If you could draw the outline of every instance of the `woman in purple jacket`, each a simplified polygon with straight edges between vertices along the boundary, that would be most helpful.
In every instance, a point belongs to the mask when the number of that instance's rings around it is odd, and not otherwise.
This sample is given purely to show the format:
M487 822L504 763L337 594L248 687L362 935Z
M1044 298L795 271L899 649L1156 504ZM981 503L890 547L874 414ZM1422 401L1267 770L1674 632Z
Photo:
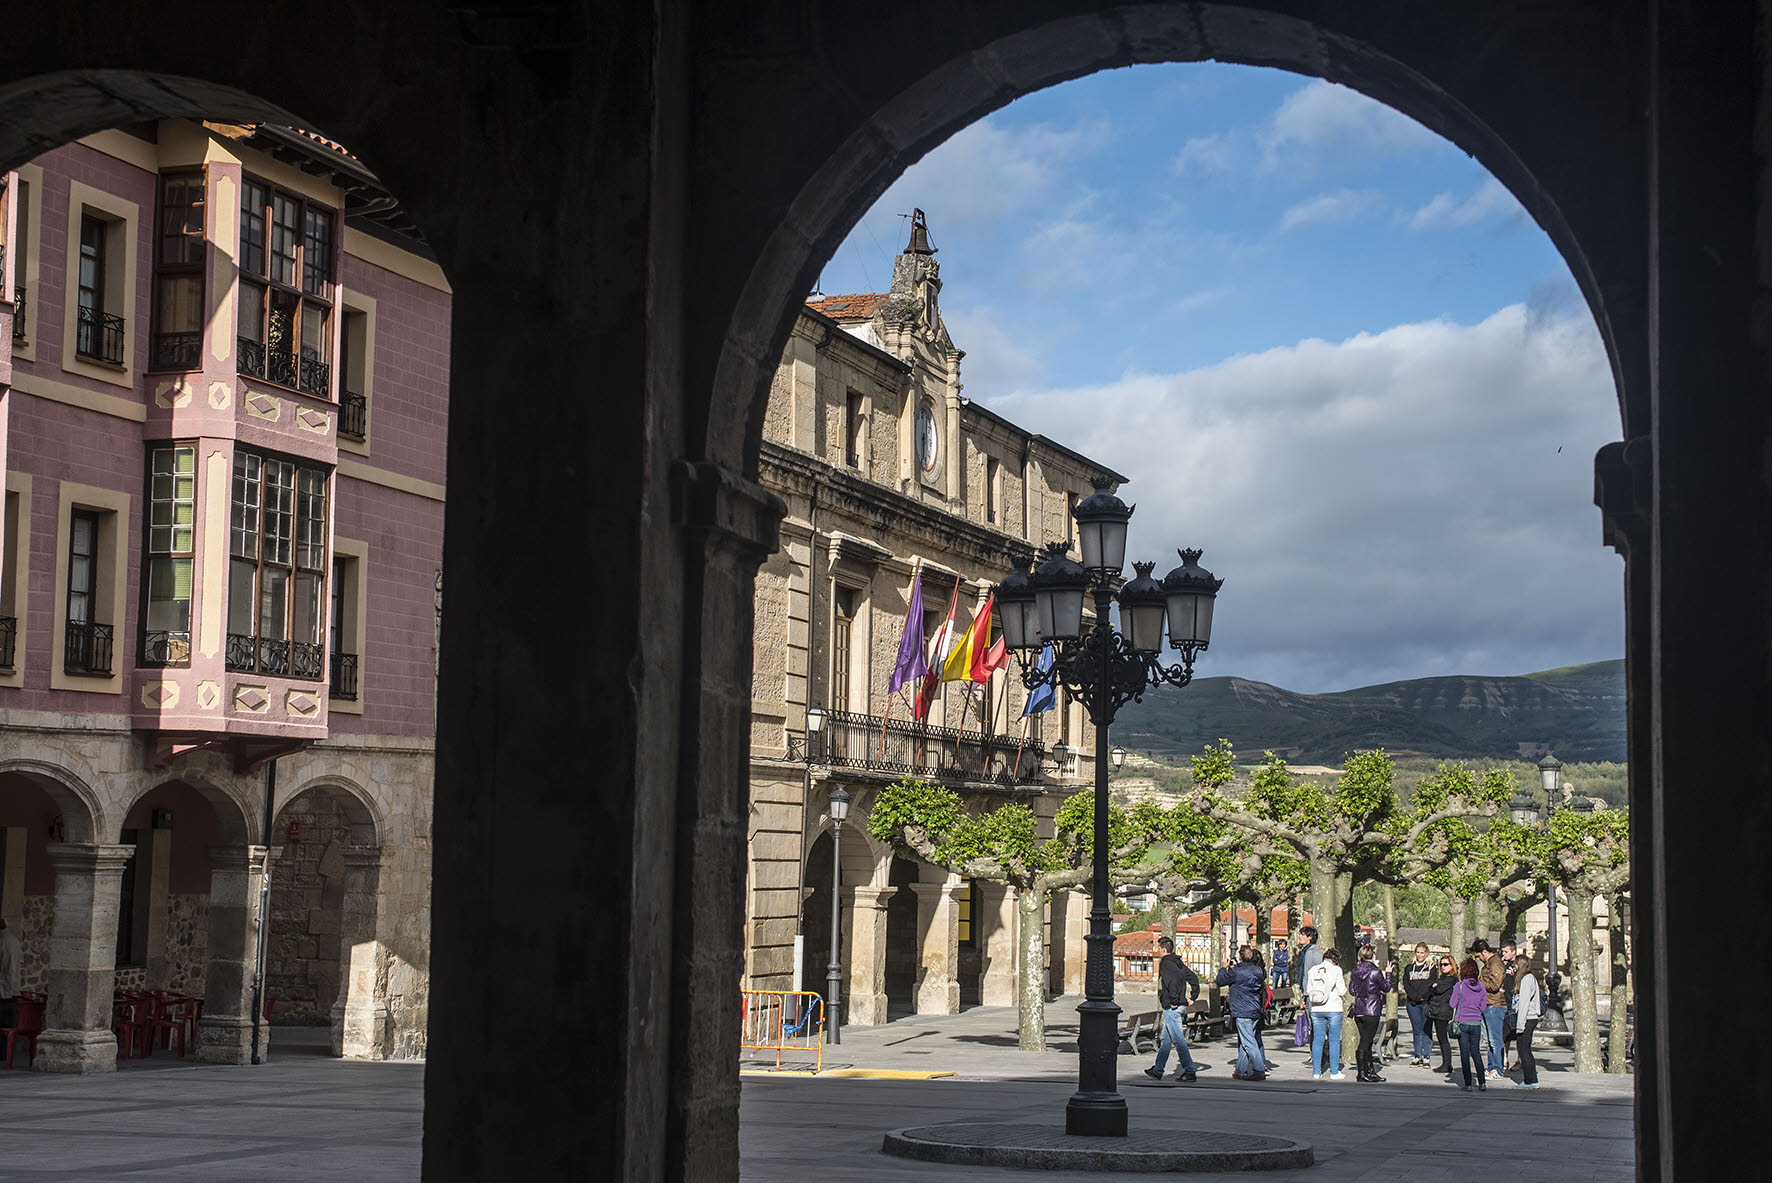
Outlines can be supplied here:
M1460 980L1453 989L1450 1000L1452 1011L1452 1029L1459 1044L1463 1081L1461 1089L1470 1090L1473 1078L1473 1063L1476 1067L1475 1081L1478 1091L1486 1091L1481 1053L1481 1044L1487 993L1480 981L1476 959L1466 957L1460 967Z
M1373 1047L1383 1012L1385 995L1395 987L1395 965L1388 974L1379 970L1374 960L1373 945L1360 946L1357 963L1351 975L1352 1011L1359 1034L1357 1056L1358 1082L1382 1083L1385 1079L1377 1073Z

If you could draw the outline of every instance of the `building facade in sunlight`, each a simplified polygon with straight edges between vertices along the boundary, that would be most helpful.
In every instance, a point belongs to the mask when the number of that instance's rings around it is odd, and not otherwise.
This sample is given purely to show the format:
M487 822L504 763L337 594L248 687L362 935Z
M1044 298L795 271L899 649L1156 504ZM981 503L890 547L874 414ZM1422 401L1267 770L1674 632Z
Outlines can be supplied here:
M335 1053L365 1057L421 1056L425 1043L436 618L440 585L450 294L441 272L380 182L340 145L289 127L165 121L88 135L6 175L0 222L0 462L6 489L0 552L0 914L22 939L24 989L47 996L37 1065L66 1072L109 1069L127 1039L111 1026L196 1010L139 1001L152 990L203 1000L197 1053L228 1063L252 1058L255 1017L332 1027ZM261 890L269 868L264 990L255 993Z
M1049 828L1058 803L1087 777L1094 730L1062 691L1054 709L1023 718L1026 696L1013 661L983 684L950 681L932 693L925 718L914 718L915 690L887 691L907 626L928 647L953 609L960 630L985 606L991 586L1010 572L1010 553L1071 536L1070 510L1098 478L1126 479L1061 444L1018 427L961 394L961 358L942 321L940 268L919 210L888 292L812 297L799 312L770 389L761 455L761 483L788 504L779 551L765 562L756 583L745 972L748 989L826 991L833 886L830 794L840 786L854 799L840 850L842 1018L872 1025L904 1013L953 1013L965 1005L1013 1002L1016 912L1007 890L895 854L866 835L862 823L878 790L907 775L947 783L976 810L1024 800ZM1081 993L1086 896L1063 894L1048 911L1048 956L1052 991ZM914 585L920 584L922 613L909 619ZM824 721L811 733L808 710Z

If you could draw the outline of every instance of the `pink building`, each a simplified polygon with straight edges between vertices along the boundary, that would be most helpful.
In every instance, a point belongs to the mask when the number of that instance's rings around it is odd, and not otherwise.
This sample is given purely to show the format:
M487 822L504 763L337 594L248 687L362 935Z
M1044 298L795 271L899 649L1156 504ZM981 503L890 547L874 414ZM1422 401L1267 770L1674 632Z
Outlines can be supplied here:
M0 204L0 465L6 484L0 535L0 915L22 942L22 989L48 997L36 1067L75 1072L112 1068L132 1019L174 1008L132 997L153 990L204 1000L198 1051L205 1059L248 1062L267 1037L261 1017L332 1027L335 1053L378 1057L423 1054L436 627L440 601L450 293L441 272L379 181L341 146L291 128L167 121L88 135L6 175Z

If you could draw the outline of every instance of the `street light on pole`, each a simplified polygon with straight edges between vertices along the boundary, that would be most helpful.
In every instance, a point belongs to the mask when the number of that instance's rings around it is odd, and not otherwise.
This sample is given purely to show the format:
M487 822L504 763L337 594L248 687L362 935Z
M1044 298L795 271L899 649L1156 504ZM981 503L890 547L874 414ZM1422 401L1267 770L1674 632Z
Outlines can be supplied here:
M1109 765L1122 763L1125 753L1109 751L1109 729L1119 708L1157 685L1185 686L1192 680L1195 658L1208 648L1215 596L1223 582L1198 565L1200 550L1180 551L1182 563L1160 582L1151 577L1154 563L1134 563L1138 576L1121 586L1127 530L1133 510L1110 492L1111 478L1094 478L1095 493L1077 505L1074 511L1082 562L1068 558L1069 542L1049 543L1040 567L1029 574L1032 557L1017 556L1017 570L995 588L1006 646L1016 654L1025 687L1062 686L1083 705L1096 729L1091 927L1086 939L1086 999L1079 1007L1079 1086L1066 1105L1066 1134L1123 1137L1127 1132L1127 1107L1116 1086L1119 1006L1113 1000L1112 947L1107 822ZM1183 655L1177 665L1160 664L1166 617L1169 646ZM1051 665L1041 670L1036 657L1047 643L1055 649ZM1085 595L1094 597L1094 621L1085 628L1083 613ZM1118 598L1121 630L1115 631L1109 615Z
M829 812L833 827L833 844L830 955L827 976L826 1009L825 1022L827 1043L841 1044L841 1025L838 1018L841 986L840 951L840 853L842 828L847 817L851 799L846 790L839 786L831 792L829 799Z

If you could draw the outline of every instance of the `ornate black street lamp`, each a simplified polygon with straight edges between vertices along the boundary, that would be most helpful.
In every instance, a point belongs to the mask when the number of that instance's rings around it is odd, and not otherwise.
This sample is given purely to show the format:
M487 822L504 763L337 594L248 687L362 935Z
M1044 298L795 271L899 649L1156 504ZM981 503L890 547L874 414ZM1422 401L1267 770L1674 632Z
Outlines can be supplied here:
M1539 1028L1547 1032L1562 1032L1568 1030L1560 994L1556 886L1553 879L1547 886L1547 963L1544 983L1546 996ZM1564 766L1549 752L1536 764L1540 771L1545 813L1542 817L1546 820L1556 811L1559 797L1558 776ZM1542 816L1537 803L1529 794L1523 794L1510 803L1510 811L1515 822L1529 828L1538 829Z
M825 1024L828 1044L841 1044L841 1023L839 1015L841 992L840 941L841 933L840 908L841 901L840 866L841 835L852 799L845 789L839 786L829 795L829 813L833 826L832 869L832 903L830 923L830 956L827 968L827 983Z
M1126 1136L1127 1107L1116 1086L1119 1006L1113 1001L1112 946L1107 824L1110 751L1109 730L1118 709L1158 685L1184 686L1192 680L1195 658L1208 647L1215 595L1223 583L1198 565L1200 550L1181 550L1182 563L1160 582L1150 577L1155 563L1134 563L1137 577L1121 586L1128 523L1133 510L1110 492L1111 478L1095 478L1095 492L1074 509L1082 562L1068 558L1069 542L1049 543L1039 568L1031 573L1032 556L1017 556L1016 570L995 588L1006 644L1016 654L1025 687L1062 686L1084 707L1096 729L1092 899L1086 961L1086 999L1079 1007L1079 1088L1066 1103L1066 1132L1073 1135ZM1165 666L1161 660L1166 617L1169 646L1181 654L1181 662ZM1051 664L1043 669L1037 663L1040 651L1048 642L1055 648ZM1084 596L1093 595L1094 620L1084 625ZM1110 623L1110 610L1118 599L1121 631Z

